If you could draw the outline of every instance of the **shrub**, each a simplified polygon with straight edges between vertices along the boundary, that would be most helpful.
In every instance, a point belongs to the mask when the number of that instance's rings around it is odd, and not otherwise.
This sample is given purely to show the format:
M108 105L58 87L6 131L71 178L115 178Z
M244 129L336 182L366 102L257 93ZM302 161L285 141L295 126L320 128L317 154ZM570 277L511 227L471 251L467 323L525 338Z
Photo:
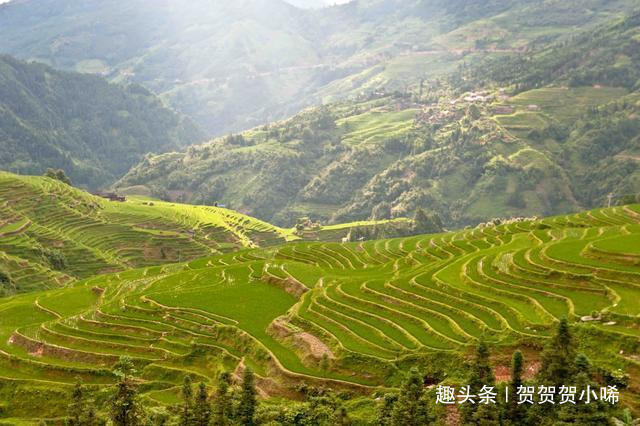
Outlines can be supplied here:
M45 249L41 251L43 256L50 265L52 269L60 271L66 269L68 265L67 257L62 252L58 250Z

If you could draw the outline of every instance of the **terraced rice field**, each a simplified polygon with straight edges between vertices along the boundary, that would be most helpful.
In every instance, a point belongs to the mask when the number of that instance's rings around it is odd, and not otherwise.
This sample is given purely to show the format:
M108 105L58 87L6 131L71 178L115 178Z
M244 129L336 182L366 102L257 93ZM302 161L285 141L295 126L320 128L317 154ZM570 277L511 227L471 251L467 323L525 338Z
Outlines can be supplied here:
M178 262L233 251L239 248L276 245L282 243L291 236L291 232L229 210L203 206L190 206L133 199L123 203L111 202L52 180L38 177L26 177L0 172L0 267L12 277L11 288L5 289L5 294L63 285L76 279L131 268ZM59 252L66 261L67 265L57 265L51 261L51 251Z
M381 110L373 110L354 117L337 121L338 124L346 126L350 130L344 137L343 143L354 145L373 144L378 143L393 137L400 136L407 133L413 125L414 119L418 110L414 109L408 109L395 112L389 112Z
M259 387L266 393L277 393L302 381L365 392L380 386L397 386L406 357L443 353L461 353L483 338L498 346L544 343L558 319L566 317L610 341L640 338L640 206L626 206L534 221L520 221L444 234L357 243L296 242L267 249L248 249L177 264L143 268L90 278L65 288L7 298L0 302L0 376L7 380L69 384L79 375L86 383L102 386L115 380L108 370L121 354L134 358L146 398L159 403L176 394L184 372L189 372L198 380L213 381L220 371L250 365L257 371ZM631 349L619 356L621 362L635 363L638 355ZM597 320L585 322L595 311Z

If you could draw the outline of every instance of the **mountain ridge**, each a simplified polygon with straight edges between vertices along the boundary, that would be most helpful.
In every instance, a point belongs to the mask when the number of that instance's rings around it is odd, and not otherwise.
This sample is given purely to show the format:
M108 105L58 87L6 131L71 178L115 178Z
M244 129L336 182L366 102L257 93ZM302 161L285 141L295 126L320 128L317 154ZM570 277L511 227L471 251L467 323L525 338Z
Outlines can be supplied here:
M438 212L448 227L472 225L498 217L558 214L603 205L610 193L617 199L639 193L637 161L638 143L638 87L640 14L635 14L561 41L540 43L524 51L498 53L502 57L465 66L448 74L447 80L425 80L423 85L412 90L362 95L359 100L310 109L292 118L253 129L237 137L221 138L179 154L150 157L131 170L117 185L122 187L144 185L161 197L167 189L184 191L190 202L221 200L269 221L281 224L293 224L297 217L311 214L316 220L340 222L379 217L409 216L419 206Z
M204 140L204 135L189 119L165 107L160 100L140 85L122 86L110 83L100 77L56 70L42 64L19 61L8 56L0 56L0 137L3 149L0 153L0 168L30 174L41 174L48 168L63 168L76 184L94 188L108 185L117 179L146 154L174 150Z
M248 0L226 4L195 1L181 8L163 0L149 10L144 1L116 3L41 0L35 16L28 2L10 3L0 10L0 20L5 36L0 42L0 50L28 59L36 59L61 68L104 73L112 80L142 83L176 109L188 115L211 135L222 135L290 116L307 107L381 89L395 90L417 85L421 79L445 74L463 62L499 54L492 49L474 49L474 39L485 37L488 45L498 44L500 49L517 51L540 37L555 38L571 35L570 26L579 22L586 28L634 8L631 0L571 0L570 4L512 1L500 2L392 0L360 1L326 9L305 11L275 0ZM171 29L169 38L160 28Z

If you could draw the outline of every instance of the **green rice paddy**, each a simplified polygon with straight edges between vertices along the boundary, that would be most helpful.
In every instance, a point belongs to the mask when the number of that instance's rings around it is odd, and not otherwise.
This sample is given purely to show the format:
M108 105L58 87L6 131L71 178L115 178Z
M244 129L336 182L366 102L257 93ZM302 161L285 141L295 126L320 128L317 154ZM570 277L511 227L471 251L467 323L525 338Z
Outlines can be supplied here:
M302 382L368 392L374 389L397 386L406 356L443 353L463 353L483 338L497 346L510 346L523 341L544 343L561 317L578 323L595 312L604 319L589 323L612 339L637 337L640 289L640 215L638 206L617 207L539 220L521 220L449 233L353 243L287 241L288 232L226 210L138 200L116 205L87 195L66 198L65 187L52 181L23 178L1 188L4 198L16 193L26 194L35 181L48 185L49 195L39 200L13 198L2 205L6 223L30 221L32 226L2 239L2 268L13 274L37 264L31 254L34 246L54 239L62 241L78 279L61 282L53 269L25 276L24 285L39 278L49 290L16 295L0 299L0 383L46 383L49 387L66 386L81 377L86 384L102 388L116 380L109 371L120 355L133 357L139 380L145 383L144 397L161 404L175 399L173 390L186 372L205 382L213 382L221 371L248 364L274 389L288 389ZM160 237L170 247L192 248L191 254L180 260L137 257L132 254L139 244L153 244ZM255 232L269 232L282 243L260 248L247 243ZM214 236L226 236L243 249L225 253ZM96 256L75 260L73 249L79 247ZM54 210L46 199L64 199L65 208ZM24 417L25 412L8 410L7 416ZM47 218L39 209L49 206Z

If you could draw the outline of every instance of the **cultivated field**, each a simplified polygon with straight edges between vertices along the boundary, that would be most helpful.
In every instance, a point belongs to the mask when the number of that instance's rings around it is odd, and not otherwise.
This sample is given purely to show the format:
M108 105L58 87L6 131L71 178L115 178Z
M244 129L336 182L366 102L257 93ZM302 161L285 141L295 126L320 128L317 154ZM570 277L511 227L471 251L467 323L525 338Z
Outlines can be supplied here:
M291 232L230 210L204 206L190 206L139 199L131 199L124 203L113 202L97 197L47 178L21 176L0 172L0 267L12 277L10 287L4 289L4 294L58 286L77 279L131 268L178 262L231 251L245 247L267 246L282 243L291 236Z
M638 369L640 296L640 205L605 209L540 220L522 220L452 233L356 243L297 242L264 249L248 249L183 263L142 268L90 278L65 288L11 297L0 302L0 375L5 383L36 387L42 392L55 393L53 389L71 384L79 377L98 388L116 381L109 369L122 354L133 357L145 399L153 405L176 402L184 372L211 384L222 370L234 370L248 364L257 372L260 391L267 395L282 395L302 382L361 392L397 386L409 360L465 352L483 337L496 348L520 346L539 347L552 332L556 320L565 317L578 324L577 331L592 338L580 339L613 366ZM12 406L8 415L26 416L27 404ZM57 415L60 406L45 406L43 415Z

